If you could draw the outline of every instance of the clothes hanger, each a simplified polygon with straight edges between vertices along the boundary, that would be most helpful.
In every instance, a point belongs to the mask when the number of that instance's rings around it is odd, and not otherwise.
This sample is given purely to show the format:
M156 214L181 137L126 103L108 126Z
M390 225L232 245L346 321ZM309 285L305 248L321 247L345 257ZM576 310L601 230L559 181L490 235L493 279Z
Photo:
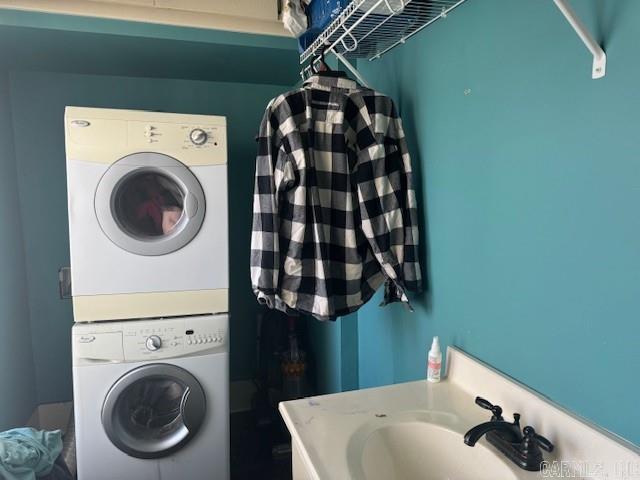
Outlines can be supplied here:
M328 65L325 60L325 52L328 46L324 45L321 50L319 57L316 57L312 62L312 69L316 74L325 71L331 72L332 70ZM316 66L319 62L319 68Z

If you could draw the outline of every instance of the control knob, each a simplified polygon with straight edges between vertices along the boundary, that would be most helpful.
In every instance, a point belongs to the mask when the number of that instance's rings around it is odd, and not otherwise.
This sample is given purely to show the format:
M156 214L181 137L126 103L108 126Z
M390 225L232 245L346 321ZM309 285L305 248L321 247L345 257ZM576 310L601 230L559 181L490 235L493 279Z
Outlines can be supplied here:
M206 143L208 138L208 135L203 129L197 128L190 131L190 139L193 144L198 145L202 145Z
M150 335L146 340L146 348L150 351L156 351L161 348L162 344L162 341L160 337L156 335Z

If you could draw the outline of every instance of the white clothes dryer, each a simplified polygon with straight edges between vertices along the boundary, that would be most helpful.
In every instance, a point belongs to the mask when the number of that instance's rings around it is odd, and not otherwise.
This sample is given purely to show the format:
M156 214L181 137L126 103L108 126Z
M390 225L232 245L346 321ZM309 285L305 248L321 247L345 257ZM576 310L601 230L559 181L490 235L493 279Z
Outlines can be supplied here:
M72 289L75 321L94 321L228 312L228 247L226 118L222 117L106 109L66 107L65 123Z
M230 475L229 452L228 316L217 315L141 321L78 323L72 328L73 378L78 480L181 480L185 479L228 480Z

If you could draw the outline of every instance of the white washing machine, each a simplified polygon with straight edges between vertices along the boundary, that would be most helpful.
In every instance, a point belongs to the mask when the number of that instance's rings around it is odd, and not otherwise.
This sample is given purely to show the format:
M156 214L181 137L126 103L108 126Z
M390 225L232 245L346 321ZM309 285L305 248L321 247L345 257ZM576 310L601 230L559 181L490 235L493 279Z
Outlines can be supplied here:
M74 107L66 107L65 123L72 289L75 321L91 321L228 312L227 138L225 117Z
M74 325L72 332L74 403L78 470L78 480L229 480L228 334L228 316L216 315L140 321L81 323Z

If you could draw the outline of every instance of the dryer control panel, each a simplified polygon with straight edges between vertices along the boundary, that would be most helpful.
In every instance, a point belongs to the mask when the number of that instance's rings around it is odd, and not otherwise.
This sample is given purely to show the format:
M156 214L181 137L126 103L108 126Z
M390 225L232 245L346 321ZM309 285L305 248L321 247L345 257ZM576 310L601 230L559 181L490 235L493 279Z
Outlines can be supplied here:
M182 152L207 150L209 156L216 157L218 152L226 154L226 127L201 123L184 124L163 122L150 122L128 121L128 136L130 145L142 151L164 146L176 148ZM223 164L227 157L220 157L219 162ZM207 163L211 162L212 158L208 158Z
M110 109L98 109L78 107L67 107L65 111L65 127L67 159L79 160L89 162L112 164L127 155L139 152L157 152L173 157L188 166L222 165L227 163L227 135L226 118L221 116L197 115Z
M90 324L76 324L73 328L73 350L74 364L82 360L94 362L98 361L117 362L140 361L171 358L220 352L225 352L228 348L228 316L224 314L137 321L130 321Z

